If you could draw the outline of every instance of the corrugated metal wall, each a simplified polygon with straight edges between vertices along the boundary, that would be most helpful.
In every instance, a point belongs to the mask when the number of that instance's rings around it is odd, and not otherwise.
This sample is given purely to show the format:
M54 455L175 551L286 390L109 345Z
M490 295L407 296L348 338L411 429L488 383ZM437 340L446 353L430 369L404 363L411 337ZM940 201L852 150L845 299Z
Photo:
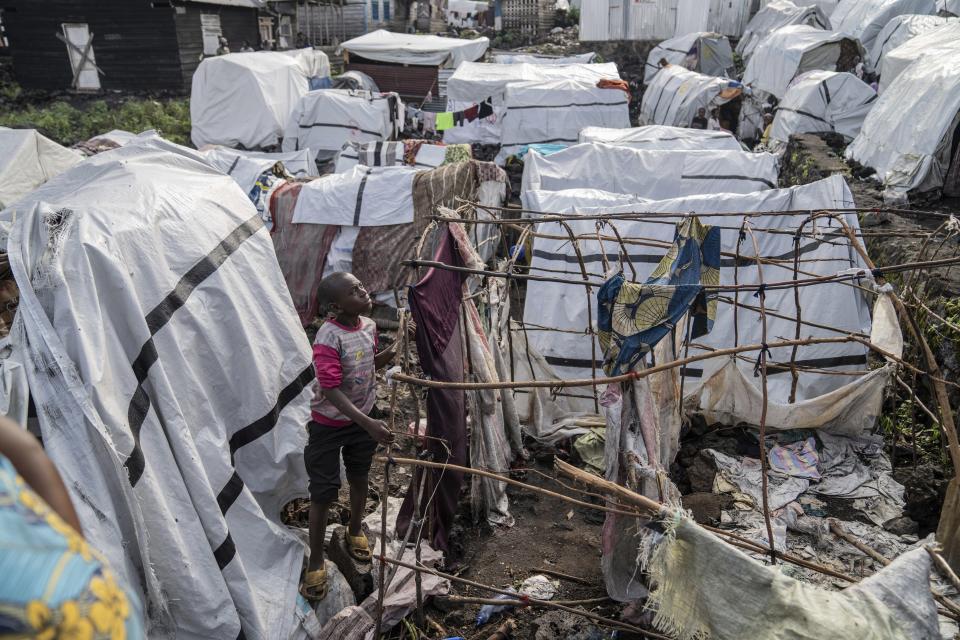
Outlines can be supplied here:
M370 61L353 61L353 55L350 62L345 65L345 70L355 70L368 74L376 83L381 92L395 91L406 101L414 101L418 104L423 101L429 91L435 98L438 94L438 67L381 63Z
M581 6L580 41L637 40L661 40L673 37L676 25L678 0L583 0ZM693 0L700 2L707 2L710 0Z
M608 0L582 0L580 10L580 17L579 40L586 42L597 42L609 40L608 15Z
M742 35L747 23L754 12L754 7L758 4L756 0L678 0L676 26L674 36L703 31L711 31L738 38Z

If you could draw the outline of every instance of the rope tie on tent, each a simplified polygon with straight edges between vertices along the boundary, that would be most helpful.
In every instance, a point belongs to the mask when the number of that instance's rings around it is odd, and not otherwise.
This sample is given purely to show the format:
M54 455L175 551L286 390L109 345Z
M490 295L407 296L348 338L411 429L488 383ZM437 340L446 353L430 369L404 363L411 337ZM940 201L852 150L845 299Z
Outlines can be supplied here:
M754 377L760 377L762 367L768 358L773 356L767 343L763 342L759 351L754 368Z
M757 290L753 296L759 298L765 297L766 287L767 287L766 283L759 283Z

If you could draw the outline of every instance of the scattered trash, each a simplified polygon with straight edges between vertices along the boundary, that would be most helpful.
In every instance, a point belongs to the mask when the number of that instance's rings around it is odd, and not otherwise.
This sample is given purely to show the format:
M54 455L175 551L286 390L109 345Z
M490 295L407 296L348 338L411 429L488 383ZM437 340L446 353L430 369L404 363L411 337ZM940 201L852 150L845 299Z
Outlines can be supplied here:
M550 600L554 598L560 586L559 581L553 580L542 574L538 574L527 578L522 584L520 588L520 593L533 599L542 600Z
M495 615L503 612L512 609L514 605L501 605L487 604L482 606L476 618L476 627L484 626ZM506 600L515 599L515 596L504 594L499 594L492 599L497 600ZM516 592L511 588L507 590L515 594Z

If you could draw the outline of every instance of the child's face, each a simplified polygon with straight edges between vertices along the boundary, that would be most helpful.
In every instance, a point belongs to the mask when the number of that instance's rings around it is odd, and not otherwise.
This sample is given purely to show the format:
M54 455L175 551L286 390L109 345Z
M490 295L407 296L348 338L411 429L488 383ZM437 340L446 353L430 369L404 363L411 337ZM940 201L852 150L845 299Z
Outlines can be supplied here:
M368 293L360 281L354 275L348 275L344 280L343 287L335 305L343 312L350 315L357 315L369 313L372 308L372 301Z

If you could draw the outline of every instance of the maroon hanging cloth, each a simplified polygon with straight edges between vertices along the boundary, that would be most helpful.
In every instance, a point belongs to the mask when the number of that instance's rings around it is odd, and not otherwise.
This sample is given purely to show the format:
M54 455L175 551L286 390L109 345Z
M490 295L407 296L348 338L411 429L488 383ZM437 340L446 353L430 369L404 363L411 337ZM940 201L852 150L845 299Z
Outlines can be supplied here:
M431 268L421 280L410 287L408 299L416 329L415 339L421 367L429 378L436 381L462 382L464 378L464 361L461 332L462 283L464 274L444 269ZM421 500L421 512L426 505L423 535L437 549L448 551L448 532L457 510L463 474L449 469L441 470L416 468L397 519L397 531L403 536L411 522L421 472L428 474ZM427 394L427 436L445 439L450 452L437 440L427 439L425 446L435 462L468 465L465 399L464 390L431 388ZM448 265L464 266L450 231L444 228L434 260Z

